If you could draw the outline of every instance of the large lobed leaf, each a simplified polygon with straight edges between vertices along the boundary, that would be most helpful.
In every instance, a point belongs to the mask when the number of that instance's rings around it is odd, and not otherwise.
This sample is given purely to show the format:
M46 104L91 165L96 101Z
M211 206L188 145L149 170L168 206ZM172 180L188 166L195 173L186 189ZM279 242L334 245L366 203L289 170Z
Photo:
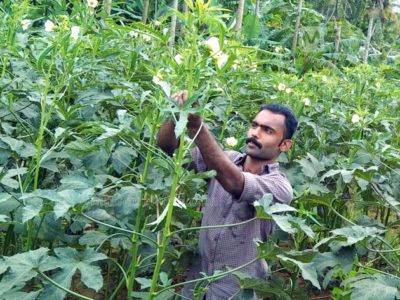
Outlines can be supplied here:
M346 280L341 284L344 285L349 284L351 289L351 299L354 300L389 300L400 299L400 278L383 274L376 274L374 275L360 275L356 277Z
M290 215L284 215L281 213L290 212L296 212L296 209L288 205L280 203L273 203L273 198L272 194L266 194L259 200L254 202L254 206L256 210L256 214L257 218L264 219L272 219L276 223L279 228L288 233L292 234L296 232L298 228L305 232L309 237L314 238L314 233L310 227L306 225L304 220L300 218Z
M47 263L47 267L53 269L58 268L62 269L51 278L64 287L68 289L70 288L73 275L79 270L81 277L81 281L88 287L97 291L103 286L103 279L100 268L92 263L102 260L107 259L106 255L97 252L92 249L87 249L82 252L79 252L75 249L67 247L69 248L58 248L54 249L55 257L51 257ZM64 299L66 292L54 286L55 285L46 284L42 293L40 294L39 299L50 299L55 300L60 299Z
M8 294L14 291L23 287L27 281L35 277L38 273L34 269L39 269L42 271L50 270L52 268L48 268L47 262L49 257L47 254L50 249L44 248L39 248L39 249L23 253L20 253L9 257L5 256L3 260L0 260L0 269L1 273L6 272L1 279L0 284L0 297L4 298Z

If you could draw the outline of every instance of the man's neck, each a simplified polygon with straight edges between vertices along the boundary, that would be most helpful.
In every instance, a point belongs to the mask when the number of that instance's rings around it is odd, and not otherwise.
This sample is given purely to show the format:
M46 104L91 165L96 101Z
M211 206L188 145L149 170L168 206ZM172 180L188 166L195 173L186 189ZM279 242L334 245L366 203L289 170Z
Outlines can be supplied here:
M249 172L255 174L261 173L265 165L275 163L276 161L276 159L272 160L262 160L256 159L248 155L246 155L246 158L243 165L243 169L245 172Z

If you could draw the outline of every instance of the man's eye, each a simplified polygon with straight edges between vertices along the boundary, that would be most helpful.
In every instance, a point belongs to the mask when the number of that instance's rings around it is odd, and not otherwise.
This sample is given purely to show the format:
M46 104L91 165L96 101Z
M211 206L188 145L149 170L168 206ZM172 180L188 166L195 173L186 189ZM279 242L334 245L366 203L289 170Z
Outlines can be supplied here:
M272 133L272 129L268 127L263 127L263 130L268 134Z
M253 128L255 128L259 125L257 123L253 122L252 121L251 126Z

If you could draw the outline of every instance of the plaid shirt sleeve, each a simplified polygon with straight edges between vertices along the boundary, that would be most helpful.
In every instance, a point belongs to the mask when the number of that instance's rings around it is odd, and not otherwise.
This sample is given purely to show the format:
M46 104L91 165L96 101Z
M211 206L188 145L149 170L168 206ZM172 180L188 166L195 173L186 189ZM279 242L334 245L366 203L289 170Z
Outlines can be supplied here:
M208 169L206 165L199 149L200 148L195 147L192 151L192 159L191 168L192 168L198 172L204 172L208 171Z
M289 182L284 175L279 172L275 172L267 174L258 175L247 172L243 172L244 178L244 187L241 195L237 201L241 201L251 203L262 198L264 194L269 193L273 194L274 200L282 203L289 204L293 197L293 191L291 186Z

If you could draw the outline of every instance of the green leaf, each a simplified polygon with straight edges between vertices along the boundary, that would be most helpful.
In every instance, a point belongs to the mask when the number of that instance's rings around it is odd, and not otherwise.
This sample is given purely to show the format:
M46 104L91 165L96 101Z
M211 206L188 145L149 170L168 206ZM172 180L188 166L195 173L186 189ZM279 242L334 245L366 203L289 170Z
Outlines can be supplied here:
M250 13L248 14L247 14L243 21L243 31L244 35L248 38L256 38L258 37L260 32L261 26L259 18L255 14L251 13Z
M0 222L8 222L9 216L1 214L0 215Z
M64 190L57 193L63 198L63 201L56 202L55 207L54 205L54 210L56 217L60 217L64 215L70 208L78 204L84 203L92 198L94 194L94 189L90 188L89 189L79 190Z
M39 216L42 206L43 202L42 199L35 197L27 200L25 205L22 210L22 222L24 223L32 219L37 216Z
M73 141L67 144L64 148L70 154L78 156L88 154L93 152L96 151L97 147L96 147L91 144L84 141L83 141L75 140L77 141Z
M44 71L43 68L44 61L47 56L55 47L55 45L53 44L44 49L40 54L38 58L36 63L37 69L41 70L39 71Z
M110 127L103 125L101 125L101 127L104 131L98 138L97 136L97 140L101 140L116 136L122 131L122 128L116 127Z
M2 136L0 140L7 144L10 148L10 149L18 154L22 157L26 158L34 156L36 152L35 148L32 144L24 142L24 141L7 136L3 137Z
M167 37L161 34L157 31L146 25L140 22L136 22L132 25L135 26L137 28L148 32L148 34L154 37L159 40L164 44L166 44L167 40Z
M296 233L296 228L290 223L290 219L289 216L281 215L277 215L273 216L273 219L276 223L279 228L285 232L289 233L291 234Z
M33 300L37 299L38 296L41 291L41 290L33 292L28 293L15 290L12 290L5 293L5 294L0 296L0 299L3 300Z
M314 168L313 163L308 160L304 158L303 159L296 161L301 165L302 171L305 176L312 178L316 177L317 173L315 169Z
M351 299L358 300L387 300L400 299L400 279L396 277L383 274L376 274L374 275L359 275L353 278L351 278L343 282L342 285L349 285L351 289Z
M72 207L78 204L84 203L92 198L94 194L94 188L88 188L84 189L74 190L70 189L64 190L57 192L53 190L36 190L35 192L21 196L20 199L28 199L33 197L37 197L41 198L55 202L55 205L53 209L57 218L61 217Z
M318 279L316 268L314 263L304 263L287 257L282 255L278 255L278 256L281 260L290 262L296 265L300 268L302 275L302 276L305 280L309 280L316 288L321 289Z
M81 238L80 236L79 243L81 245L92 246L96 246L101 244L108 236L107 234L97 231L93 231L95 230L85 233Z
M3 276L0 282L0 297L15 288L19 289L24 287L27 281L35 277L37 273L33 268L37 268L43 271L50 270L47 265L48 258L47 254L49 250L46 248L39 248L39 249L27 252L17 254L13 256L3 256L4 260L0 260L0 269L4 270L5 266L7 266L8 270Z
M130 147L122 146L118 146L114 151L111 156L112 164L115 170L120 174L122 174L129 166L133 159L133 158L137 157L137 152L131 148Z
M5 202L11 198L12 196L11 194L7 193L0 193L0 203Z
M239 285L242 290L251 290L255 291L258 297L265 298L283 299L288 300L292 299L289 294L288 294L280 287L273 286L273 284L269 281L264 280L257 278L252 278L247 274L240 272L234 272L233 274ZM250 299L254 299L253 293L249 293L252 295Z
M337 229L331 231L332 235L331 237L328 237L321 240L313 247L316 248L334 239L334 243L339 247L344 247L352 245L358 242L363 240L368 237L375 237L385 232L384 231L375 227L365 227L354 225L355 226L341 228ZM342 240L345 239L345 241Z
M129 237L125 236L119 236L111 239L110 243L112 248L120 248L128 250L131 249L132 245L132 243Z
M129 187L123 187L117 192L113 196L111 200L111 204L120 216L124 216L128 215L138 208L141 195L141 190L134 186Z
M181 112L179 116L179 118L178 122L176 122L174 131L175 135L177 138L180 137L180 136L186 127L188 120L188 113L184 112Z
M316 267L318 273L321 274L329 267L334 267L338 264L345 272L349 272L353 266L355 261L353 248L349 247L343 247L337 252L331 252L317 253L313 261Z
M271 219L273 214L287 212L293 211L297 211L296 209L292 207L285 204L279 203L272 204L273 198L272 194L266 194L259 200L254 202L254 206L255 206L257 213L257 217L264 219Z
M103 285L103 278L101 274L101 269L97 266L92 264L101 260L107 259L106 255L97 252L92 249L87 249L81 252L79 252L75 249L69 247L65 248L54 248L55 257L51 257L46 264L52 269L59 268L60 270L51 278L56 282L68 289L70 289L73 275L79 270L81 275L82 282L88 287L98 292ZM66 292L50 284L46 284L44 290L40 295L40 299L64 299Z
M152 280L147 278L137 277L136 276L135 281L136 281L142 286L139 288L144 289L149 288L151 286Z
M172 279L168 279L168 274L164 272L161 272L160 275L160 280L162 284L162 286L167 287L165 286L169 286L172 282Z

